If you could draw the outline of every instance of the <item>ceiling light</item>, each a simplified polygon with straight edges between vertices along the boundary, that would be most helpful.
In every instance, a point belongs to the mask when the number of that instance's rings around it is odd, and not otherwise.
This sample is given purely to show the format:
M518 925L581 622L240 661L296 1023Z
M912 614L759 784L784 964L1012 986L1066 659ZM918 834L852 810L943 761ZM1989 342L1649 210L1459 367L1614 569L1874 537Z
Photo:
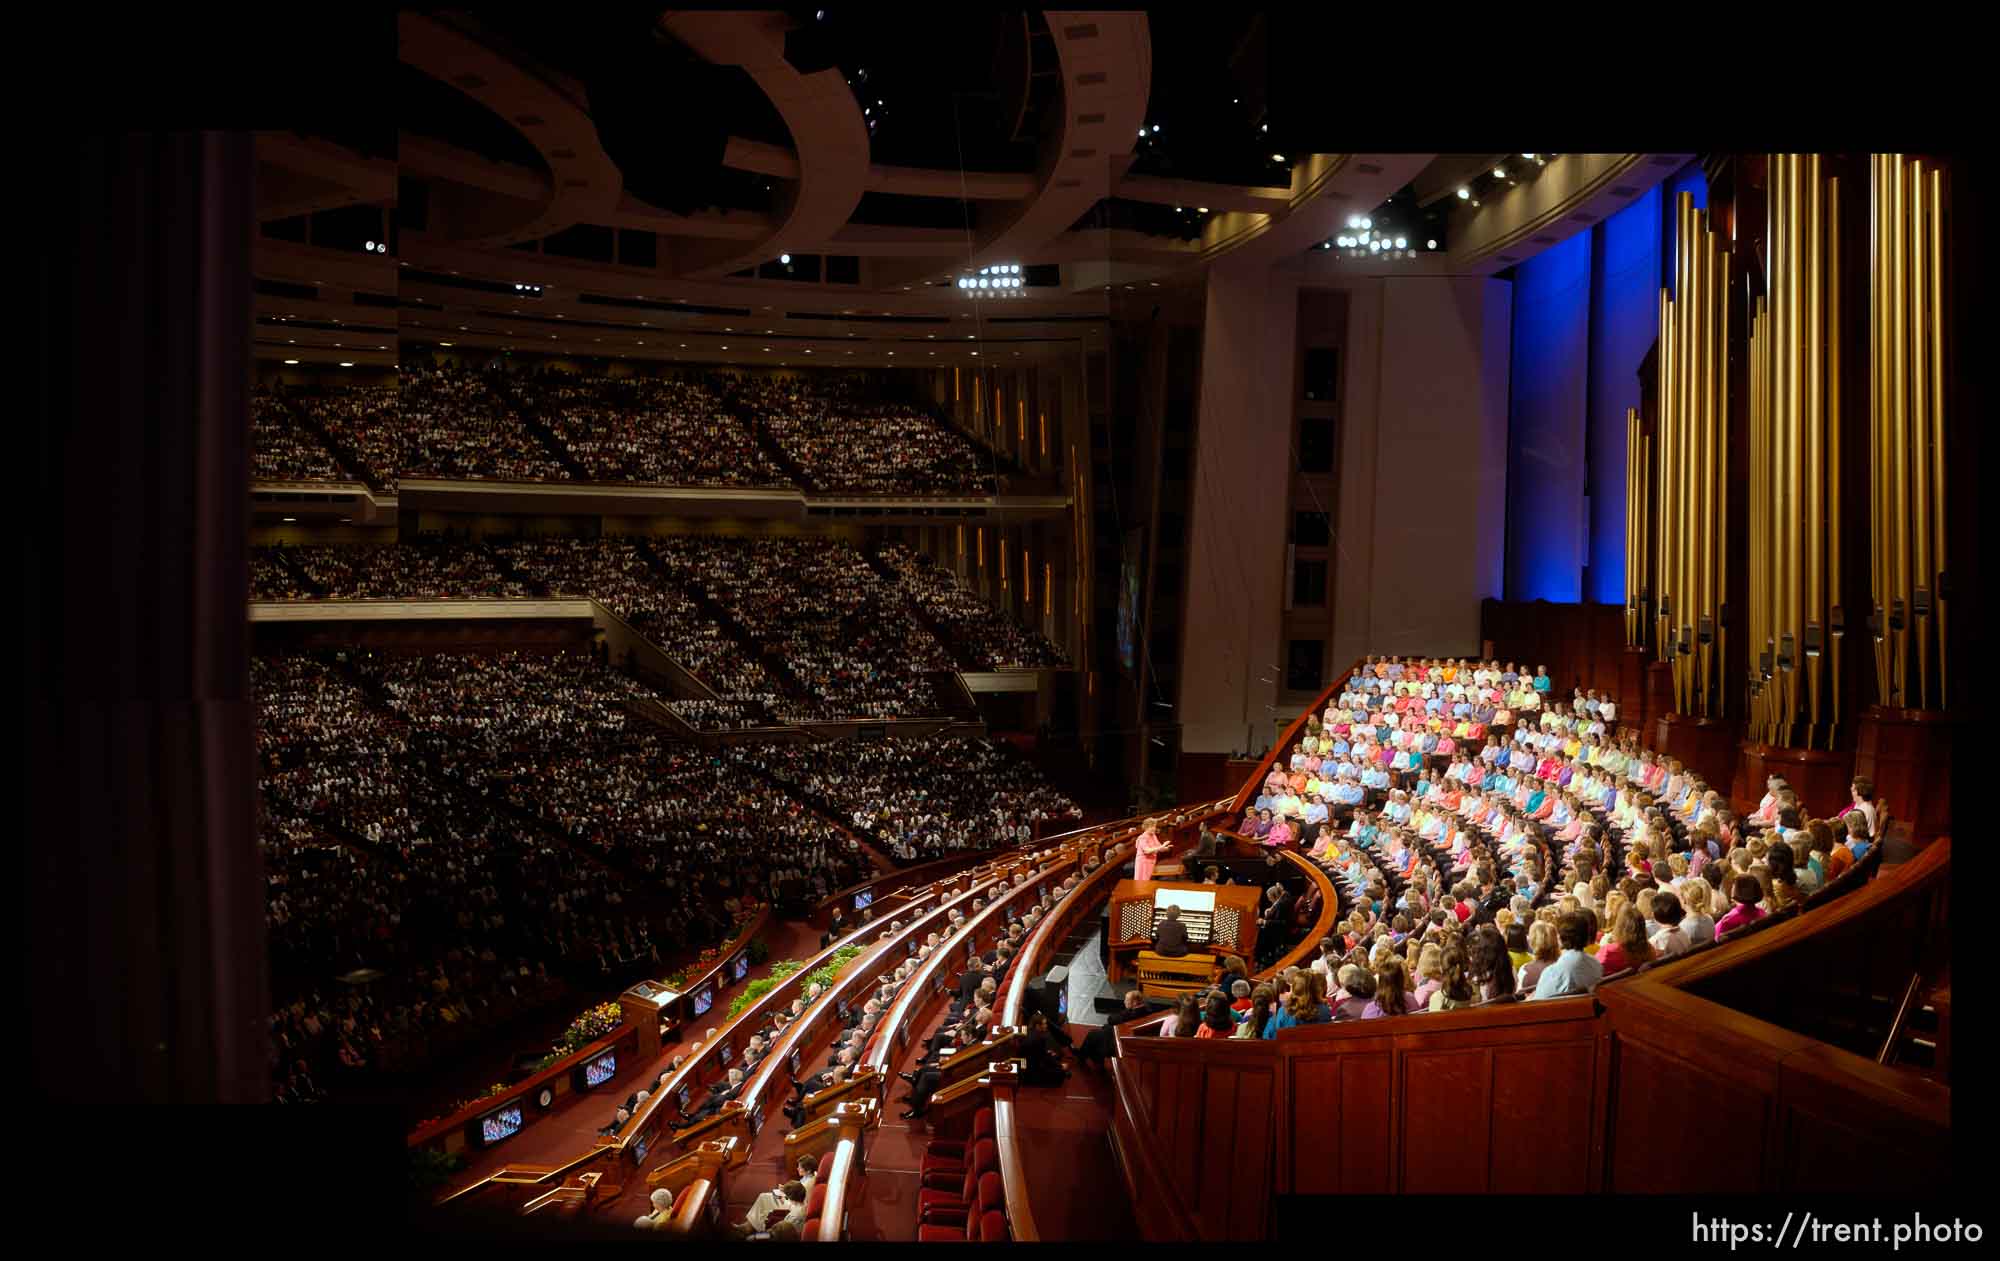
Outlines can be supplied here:
M1379 252L1382 243L1378 240L1372 240L1368 242L1368 247L1371 253Z
M1197 213L1201 214L1205 214L1209 213L1209 208L1205 207L1197 207Z
M1159 133L1161 129L1158 124L1153 125L1151 130L1155 134Z
M1428 239L1425 247L1428 249L1434 250L1438 248L1438 242L1434 239Z
M349 368L355 365L351 362L341 362L337 365L344 368Z
M1407 248L1407 242L1406 238L1398 237L1395 241L1395 248L1399 249L1403 249Z
M1268 132L1268 124L1265 124L1260 127L1260 132Z
M288 516L281 519L284 523L295 523L298 518Z
M296 359L288 359L283 362L287 365L297 365L301 362Z
M1471 195L1469 188L1462 185L1457 191L1457 196L1461 199L1469 199Z
M804 351L805 354L810 354L814 352L809 348Z
M1357 215L1350 215L1347 220L1346 226L1352 229L1361 227L1360 217Z
M1359 226L1363 229L1372 229L1372 219L1364 215L1360 220Z
M450 342L445 342L441 341L438 345L442 347L452 347L454 343Z
M1284 155L1280 153L1273 153L1272 158L1273 162L1283 163L1285 159Z
M787 253L782 253L779 260L781 264L788 265L791 263L791 256Z
M1506 177L1506 173L1504 167L1495 167L1493 173L1495 177L1504 179Z
M375 242L371 240L364 243L364 249L369 252L373 252L375 249Z
M1525 153L1521 155L1528 160L1533 161L1537 159L1537 155L1533 153Z
M1138 133L1139 137L1144 138L1147 134L1145 127L1141 127Z

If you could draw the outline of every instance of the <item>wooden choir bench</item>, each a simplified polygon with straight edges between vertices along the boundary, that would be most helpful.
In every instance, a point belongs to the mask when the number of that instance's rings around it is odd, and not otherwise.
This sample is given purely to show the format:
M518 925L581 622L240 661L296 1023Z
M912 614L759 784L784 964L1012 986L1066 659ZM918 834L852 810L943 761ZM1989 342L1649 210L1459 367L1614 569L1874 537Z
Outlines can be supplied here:
M750 1112L740 1100L730 1100L715 1114L692 1126L674 1133L673 1141L683 1152L691 1154L705 1144L732 1138L737 1140L735 1162L738 1166L745 1162L752 1137L750 1126Z
M808 1157L818 1157L834 1150L843 1133L856 1133L879 1127L881 1120L881 1104L876 1098L844 1100L823 1114L789 1133L784 1140L784 1162L781 1169L796 1169L798 1160Z
M880 1071L871 1066L856 1072L846 1081L805 1096L802 1102L804 1124L828 1115L840 1104L852 1100L879 1100L883 1093Z

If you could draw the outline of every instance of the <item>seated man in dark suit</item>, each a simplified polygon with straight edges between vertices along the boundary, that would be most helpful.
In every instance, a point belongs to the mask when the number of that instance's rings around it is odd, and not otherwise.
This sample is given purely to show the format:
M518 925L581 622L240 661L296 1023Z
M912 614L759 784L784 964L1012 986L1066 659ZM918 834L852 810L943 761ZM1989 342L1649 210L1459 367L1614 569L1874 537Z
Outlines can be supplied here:
M1116 1055L1115 1026L1157 1013L1139 989L1135 988L1125 995L1123 1010L1109 1018L1103 1025L1087 1034L1075 1050L1078 1063L1093 1063L1100 1066L1110 1058Z
M1184 957L1191 951L1187 929L1180 919L1180 907L1170 905L1165 912L1165 916L1155 929L1153 950L1163 957Z
M711 1086L707 1100L690 1116L686 1118L686 1125L696 1124L718 1113L725 1104L735 1098L740 1091L746 1076L742 1070L732 1068L728 1073L726 1079Z
M787 1102L783 1109L792 1126L796 1128L804 1123L804 1097L843 1082L850 1076L850 1066L841 1063L825 1073L806 1080L804 1089L797 1098Z
M1213 858L1216 851L1217 839L1214 832L1204 823L1201 828L1198 843L1193 855L1193 860L1205 860Z

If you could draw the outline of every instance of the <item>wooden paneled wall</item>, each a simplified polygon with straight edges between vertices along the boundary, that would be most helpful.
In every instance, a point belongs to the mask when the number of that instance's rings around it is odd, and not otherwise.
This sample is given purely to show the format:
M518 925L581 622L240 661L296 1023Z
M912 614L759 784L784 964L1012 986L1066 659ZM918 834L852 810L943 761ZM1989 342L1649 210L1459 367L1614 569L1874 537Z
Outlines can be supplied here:
M1555 699L1567 700L1576 687L1615 695L1623 710L1635 710L1642 700L1628 680L1620 680L1625 654L1624 609L1612 604L1560 604L1543 601L1505 601L1489 599L1482 602L1481 637L1493 644L1493 651L1503 664L1511 659L1530 669L1541 663L1549 666Z

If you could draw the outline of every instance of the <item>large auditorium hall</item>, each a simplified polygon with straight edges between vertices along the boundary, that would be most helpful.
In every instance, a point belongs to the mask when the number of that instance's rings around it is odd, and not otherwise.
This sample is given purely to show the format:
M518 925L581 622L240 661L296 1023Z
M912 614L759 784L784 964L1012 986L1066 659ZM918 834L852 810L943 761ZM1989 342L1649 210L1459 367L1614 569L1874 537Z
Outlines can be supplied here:
M1979 262L1983 163L1876 122L1877 153L1664 115L1629 131L1690 152L1402 152L1471 138L1557 139L1595 86L1533 108L1370 63L1347 14L1226 7L1057 13L960 6L686 10L628 5L244 11L221 28L155 11L49 36L89 117L29 119L38 315L26 552L25 887L33 1218L51 1229L137 1215L262 1248L324 1244L1319 1242L1333 1248L1578 1238L1665 1252L1976 1247L1987 1225L1953 1155L1955 1043L1951 901L1955 756L1977 733L1981 388L1961 332Z

